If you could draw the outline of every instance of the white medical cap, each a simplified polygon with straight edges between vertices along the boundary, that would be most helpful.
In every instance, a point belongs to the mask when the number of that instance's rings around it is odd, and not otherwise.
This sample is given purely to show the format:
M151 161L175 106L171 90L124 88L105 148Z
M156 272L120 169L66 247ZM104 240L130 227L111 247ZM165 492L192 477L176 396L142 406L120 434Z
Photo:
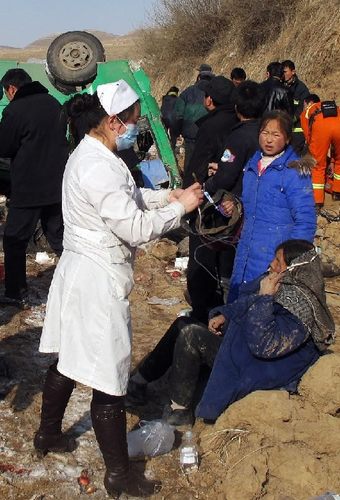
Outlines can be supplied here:
M138 94L123 80L120 80L115 82L104 84L98 85L97 90L97 94L100 102L102 106L106 112L109 116L116 115L128 108L138 100L139 98Z

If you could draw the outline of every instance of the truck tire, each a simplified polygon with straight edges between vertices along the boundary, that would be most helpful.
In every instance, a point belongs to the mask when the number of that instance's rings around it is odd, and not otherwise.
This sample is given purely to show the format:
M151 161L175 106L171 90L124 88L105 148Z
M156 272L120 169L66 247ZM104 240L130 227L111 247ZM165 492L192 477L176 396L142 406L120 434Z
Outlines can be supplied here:
M97 62L101 62L105 61L105 51L100 41L92 34L82 31L70 31L60 35L50 44L47 54L47 62L48 70L52 77L58 82L67 86L82 86L92 82L95 78L97 73Z

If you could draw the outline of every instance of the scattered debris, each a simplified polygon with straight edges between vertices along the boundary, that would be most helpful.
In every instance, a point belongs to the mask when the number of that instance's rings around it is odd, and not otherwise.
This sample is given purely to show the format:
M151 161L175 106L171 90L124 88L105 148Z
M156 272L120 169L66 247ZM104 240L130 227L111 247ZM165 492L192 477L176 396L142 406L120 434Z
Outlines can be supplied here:
M175 279L180 278L182 275L183 274L179 271L174 271L171 273L171 277Z
M173 306L178 304L182 301L180 300L182 299L176 298L163 299L156 296L152 296L154 297L149 298L147 302L152 305L156 305Z
M80 492L83 493L90 494L94 493L97 489L94 485L91 484L91 481L88 469L84 469L81 473L77 480L80 488Z
M179 270L186 270L188 266L189 258L190 257L179 257L181 258L176 258L175 263L175 268Z
M54 262L54 258L50 258L47 252L37 252L36 256L35 261L36 262L41 265L48 264L53 264Z
M9 472L13 474L20 475L26 474L30 472L29 469L23 468L24 467L19 467L15 465L12 464L0 463L0 473Z

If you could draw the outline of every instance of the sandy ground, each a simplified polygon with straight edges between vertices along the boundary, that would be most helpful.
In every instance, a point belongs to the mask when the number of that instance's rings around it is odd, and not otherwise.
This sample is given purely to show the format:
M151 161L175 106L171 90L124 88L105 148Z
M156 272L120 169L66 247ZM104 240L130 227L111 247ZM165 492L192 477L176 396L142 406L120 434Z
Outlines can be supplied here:
M153 498L178 500L201 499L251 500L260 498L280 500L304 500L328 490L340 493L340 343L339 338L328 356L324 356L306 375L300 384L299 395L290 396L286 391L256 392L231 406L212 427L197 421L194 428L201 450L201 465L198 473L186 476L180 471L178 446L181 432L176 432L175 448L169 454L134 464L150 477L157 477L163 481L163 490ZM65 416L64 427L74 433L79 447L71 454L50 454L38 461L33 449L32 438L39 422L42 386L47 368L54 357L38 354L38 346L49 284L54 270L54 265L40 266L28 257L29 281L35 305L24 312L8 306L0 310L0 359L5 359L9 374L0 366L0 497L4 499L49 499L72 500L81 495L77 479L83 469L90 469L91 484L98 489L90 497L101 499L108 498L102 483L104 471L103 463L94 437L89 414L90 390L80 385L75 389ZM183 277L174 278L166 271L177 248L161 243L149 253L140 252L137 259L135 277L136 285L131 297L134 337L133 366L152 348L181 309L187 306L183 294L185 285ZM339 223L325 224L319 235L320 242L326 249L330 247L328 235L332 234L334 258L339 258L338 246L334 247L334 241L339 242ZM181 302L174 306L150 305L146 300L153 296L164 298L178 298ZM328 299L339 330L340 316L340 296L329 294ZM156 417L160 415L159 395L155 394L156 403L143 411L141 416ZM340 277L327 279L327 290L335 292L339 291ZM137 423L140 415L128 414L128 425L131 430Z

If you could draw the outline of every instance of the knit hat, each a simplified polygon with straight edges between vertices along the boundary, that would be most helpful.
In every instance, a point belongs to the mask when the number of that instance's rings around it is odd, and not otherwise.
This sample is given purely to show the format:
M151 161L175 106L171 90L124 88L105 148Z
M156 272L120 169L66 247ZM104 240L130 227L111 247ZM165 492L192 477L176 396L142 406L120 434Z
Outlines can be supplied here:
M213 99L215 103L221 105L230 103L230 98L234 88L233 83L228 79L223 76L215 76L209 82L205 89L205 93Z
M197 71L202 72L212 72L212 67L209 65L204 63L200 65L198 69L197 67Z
M106 112L109 116L116 115L128 108L138 100L139 98L138 94L123 80L120 80L115 82L106 84L98 85L97 90L97 94L100 102L102 106Z

